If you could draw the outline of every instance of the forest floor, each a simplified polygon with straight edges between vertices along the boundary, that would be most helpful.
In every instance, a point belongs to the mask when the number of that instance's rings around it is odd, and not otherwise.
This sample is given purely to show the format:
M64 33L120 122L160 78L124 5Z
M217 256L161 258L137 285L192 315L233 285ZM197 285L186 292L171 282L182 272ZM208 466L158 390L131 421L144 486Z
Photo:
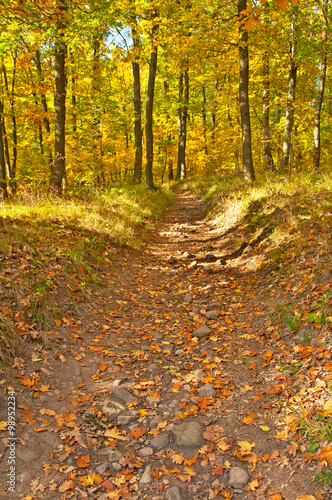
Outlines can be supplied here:
M330 247L318 244L317 227L308 225L306 235L291 231L286 247L275 255L273 267L267 257L271 244L272 225L281 223L287 214L277 209L264 216L255 228L246 217L236 224L226 218L222 224L207 214L207 205L191 193L179 193L164 216L150 233L143 252L120 247L112 257L116 270L100 265L96 271L102 280L73 311L56 320L52 329L42 333L21 313L15 316L16 329L21 328L24 344L11 369L1 372L0 421L2 444L0 469L1 499L129 499L177 500L186 499L331 500L332 428L330 421L331 407L330 291L332 283ZM11 276L21 272L20 250L13 247L6 259L6 273ZM8 389L15 400L17 425L13 441L5 424L8 419ZM15 493L8 490L9 458L15 457ZM50 271L55 281L59 263L54 260ZM60 285L54 292L54 301L62 302ZM252 207L251 218L259 213L260 207ZM21 297L22 311L26 305Z

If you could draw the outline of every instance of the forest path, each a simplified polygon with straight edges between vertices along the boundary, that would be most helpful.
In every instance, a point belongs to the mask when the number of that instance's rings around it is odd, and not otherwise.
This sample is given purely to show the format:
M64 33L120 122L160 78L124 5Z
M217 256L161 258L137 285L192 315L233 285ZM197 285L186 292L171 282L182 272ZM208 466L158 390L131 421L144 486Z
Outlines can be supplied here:
M177 194L170 209L156 226L144 251L138 254L124 254L116 276L109 276L109 290L100 290L87 306L80 319L66 318L57 332L49 332L44 347L39 349L25 367L26 379L11 378L19 403L16 454L16 493L0 492L0 498L87 499L180 499L294 500L302 494L312 495L318 490L310 480L317 466L308 465L297 452L298 445L290 441L287 430L279 419L280 403L285 400L286 378L271 361L281 335L271 320L271 300L267 274L248 265L250 258L246 253L224 263L223 257L239 248L236 238L221 234L218 226L206 216L207 206L191 194ZM315 499L332 498L322 490ZM4 452L3 469L9 453L7 448ZM40 389L33 392L30 387L37 382Z

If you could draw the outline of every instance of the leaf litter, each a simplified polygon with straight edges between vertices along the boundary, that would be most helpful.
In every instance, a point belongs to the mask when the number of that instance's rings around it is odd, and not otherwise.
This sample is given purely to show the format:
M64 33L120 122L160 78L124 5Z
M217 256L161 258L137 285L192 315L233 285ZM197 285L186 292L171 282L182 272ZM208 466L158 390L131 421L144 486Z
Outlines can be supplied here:
M236 248L244 248L245 228L238 227L237 239L215 238L211 245L205 244L209 230L218 230L206 215L206 206L191 194L179 194L167 214L157 225L144 252L119 254L116 272L103 271L104 287L99 287L76 316L68 314L54 320L53 328L46 332L43 344L34 343L39 334L37 326L24 314L1 311L15 322L16 330L26 341L25 356L17 357L6 380L17 396L17 493L23 498L71 499L174 498L202 498L330 500L332 483L313 483L312 476L328 472L332 464L331 391L332 367L329 340L332 303L330 295L332 275L328 276L329 252L326 247L314 245L316 228L309 228L308 239L300 244L293 234L275 268L261 265L269 249L270 232L251 251L238 253ZM3 444L7 445L6 414L2 407L0 430ZM6 473L6 453L4 449L1 468ZM29 301L25 300L21 308L29 308ZM10 495L4 482L3 495ZM315 272L318 261L323 271ZM237 470L237 482L230 479ZM196 331L205 326L202 334Z

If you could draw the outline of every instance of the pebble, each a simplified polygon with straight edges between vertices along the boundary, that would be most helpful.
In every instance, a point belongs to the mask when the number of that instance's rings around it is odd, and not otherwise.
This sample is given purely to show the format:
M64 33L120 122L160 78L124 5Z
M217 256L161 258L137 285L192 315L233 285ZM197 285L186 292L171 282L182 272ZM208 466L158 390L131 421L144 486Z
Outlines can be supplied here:
M217 308L221 308L222 306L222 304L218 301L214 301L212 302L208 305L208 309L211 310Z
M114 471L119 472L122 468L122 466L117 462L113 462L112 465L113 470L116 470Z
M205 384L202 388L200 388L198 392L201 397L214 397L216 393L216 392L213 387L213 385L208 383L209 384Z
M193 298L190 294L186 294L184 297L184 302L191 303L193 302Z
M140 485L143 486L148 484L151 483L152 479L151 472L151 466L149 465L147 465L139 482Z
M204 376L204 372L202 370L198 369L194 371L194 375L197 381L201 382L203 380Z
M110 468L110 464L107 462L106 462L96 467L95 471L97 475L98 474L102 475Z
M207 326L203 326L201 327L200 327L193 332L192 336L198 337L199 338L203 338L209 335L211 331L210 330Z
M194 261L190 263L188 267L191 269L196 269L198 264L197 261Z
M150 428L154 428L158 426L157 425L162 421L162 419L161 415L157 415L153 417L150 422Z
M148 446L147 447L141 448L138 453L139 456L143 458L146 457L150 456L154 454L154 451L152 447Z
M155 450L159 451L163 449L167 446L169 442L169 438L168 434L164 433L162 434L156 435L156 436L152 438L150 443L151 445Z
M127 425L137 418L133 415L119 415L117 419L117 424L120 425Z
M175 264L177 263L177 259L173 256L168 257L168 260L167 260L169 264Z
M183 497L179 488L180 487L175 486L171 488L166 492L166 500L182 500L183 498Z
M111 401L113 399L114 401L118 400L123 403L126 404L133 402L135 402L139 404L141 403L141 400L135 396L125 389L120 387L111 387L110 391L111 391L108 397Z
M250 477L248 472L244 469L240 467L232 467L229 472L229 485L235 489L240 489L244 487L248 482Z
M206 316L207 319L212 320L217 319L219 316L219 312L215 310L209 310L211 311L207 311Z
M178 425L173 428L172 432L175 436L177 446L181 446L190 448L201 447L205 442L203 435L203 431L202 427L199 422L195 421L187 422L182 424Z
M149 397L145 399L147 400L146 401L149 406L154 405L156 405L160 403L160 399L156 397Z

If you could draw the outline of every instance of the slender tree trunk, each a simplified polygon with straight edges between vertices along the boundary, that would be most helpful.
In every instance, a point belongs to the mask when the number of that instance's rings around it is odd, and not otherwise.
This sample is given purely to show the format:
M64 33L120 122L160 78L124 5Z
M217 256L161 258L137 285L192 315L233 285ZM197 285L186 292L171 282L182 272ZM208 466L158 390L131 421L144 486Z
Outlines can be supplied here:
M294 60L291 60L289 67L288 95L287 98L286 119L285 126L284 137L280 167L281 172L285 170L289 165L291 148L292 138L292 132L294 120L295 102L296 79L297 77L297 65Z
M148 85L146 107L146 121L145 125L146 133L146 184L150 189L153 188L153 106L154 94L155 82L157 66L157 45L155 45L154 35L155 35L157 28L156 26L153 27L152 42L152 49L150 59L149 72Z
M13 72L12 77L11 88L9 88L9 85L6 68L2 61L2 68L4 77L4 81L6 90L8 96L10 108L10 112L12 124L12 137L13 141L12 152L12 159L10 168L11 180L11 184L15 193L16 188L15 177L16 179L17 156L17 126L15 110L15 103L14 96L16 73L17 49L13 56ZM7 150L9 154L8 142L7 143Z
M66 138L65 134L66 112L66 84L65 63L67 48L64 39L64 24L62 20L66 8L65 0L57 0L57 4L60 14L60 19L58 22L59 32L55 44L55 97L54 101L55 113L55 138L54 161L52 167L49 191L55 194L60 195L62 191L62 183L65 178L66 173L65 152L65 146Z
M7 195L7 191L6 170L6 163L4 151L3 132L3 128L4 127L0 126L0 196L2 196L6 197ZM1 124L2 126L3 118L4 106L2 101L0 101L0 116Z
M134 131L135 139L135 153L134 176L134 182L137 184L141 184L142 180L142 161L143 157L142 138L142 108L141 95L140 72L139 58L140 42L139 36L135 28L132 28L132 35L134 50L134 59L132 66L134 85L134 100L135 122L135 127ZM136 23L136 18L134 22Z
M314 138L314 151L313 155L314 171L318 174L320 167L320 156L321 152L320 135L321 109L323 101L325 84L326 77L327 63L326 45L327 35L326 30L324 30L323 35L323 42L322 57L320 67L320 71L318 87L316 102L314 122L314 128L313 132Z
M289 57L289 65L288 90L287 100L284 137L280 167L281 172L285 170L289 166L292 141L292 132L294 120L295 102L295 98L297 74L297 64L295 60L296 46L295 23L294 20L291 25Z
M188 107L189 99L189 83L188 60L184 63L187 67L185 71L181 72L179 80L179 99L180 105L178 111L179 138L178 147L178 156L177 167L176 180L182 179L186 178L187 173L186 162L186 150L187 128ZM184 93L184 100L183 97L183 91Z
M205 85L203 85L202 88L203 100L202 115L203 125L204 145L205 154L208 156L207 136L207 124L206 105L206 92Z
M240 22L239 31L239 64L240 68L239 81L239 96L242 132L242 150L243 160L244 176L247 181L255 181L255 175L253 163L251 139L251 129L249 103L249 67L248 44L248 32L245 28L244 24L247 6L247 0L238 0L238 13Z
M45 133L47 138L49 137L51 132L49 116L48 112L48 108L46 96L43 90L40 93L41 102L43 113L43 124ZM35 53L35 61L37 73L39 81L39 85L43 86L44 78L42 70L41 61L40 51L38 48ZM49 146L47 145L48 152L49 164L50 169L52 168L53 160L53 156ZM47 139L46 142L47 143Z
M8 139L6 130L5 119L3 112L2 114L1 125L2 131L4 150L6 166L7 178L12 178L11 169L10 155L9 148Z
M93 39L93 63L92 86L92 96L91 94L93 110L93 157L95 173L95 186L104 189L105 187L105 176L103 168L102 155L103 157L101 130L101 118L100 101L98 93L100 86L100 49L101 41L97 34Z
M267 52L265 52L263 58L263 113L262 120L263 132L264 154L265 165L266 169L274 171L275 168L274 165L271 148L270 129L270 90L269 67L269 56Z
M39 118L38 121L37 125L38 129L38 135L39 139L40 151L41 156L45 155L44 154L43 134L42 124ZM37 109L39 106L38 98L36 93L34 89L32 93L35 103Z

